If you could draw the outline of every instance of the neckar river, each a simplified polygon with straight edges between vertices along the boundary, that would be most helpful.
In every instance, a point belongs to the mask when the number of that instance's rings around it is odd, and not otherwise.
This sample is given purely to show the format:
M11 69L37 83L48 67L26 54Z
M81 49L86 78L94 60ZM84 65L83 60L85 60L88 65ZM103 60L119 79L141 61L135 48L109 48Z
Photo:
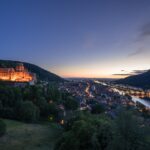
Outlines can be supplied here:
M150 101L144 99L134 96L129 95L132 97L132 101L136 102L134 103L138 102L142 104L146 107L150 109ZM121 95L125 95L125 92L119 90L115 88L110 88L115 92L117 92Z
M137 102L141 103L142 104L146 107L150 109L150 101L143 99L135 96L129 95L132 97L132 101L136 103ZM125 92L124 92L112 87L106 83L102 82L96 80L95 83L97 83L101 84L105 86L109 86L114 92L117 92L121 95L125 95Z

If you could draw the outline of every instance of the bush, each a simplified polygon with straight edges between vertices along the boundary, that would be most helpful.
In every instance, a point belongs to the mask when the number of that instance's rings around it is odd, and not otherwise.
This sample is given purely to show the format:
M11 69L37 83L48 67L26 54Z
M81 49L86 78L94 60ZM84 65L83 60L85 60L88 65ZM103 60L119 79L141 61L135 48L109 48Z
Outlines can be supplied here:
M34 122L38 120L39 118L39 111L38 107L37 107L30 101L24 101L26 102L22 102L19 109L19 119L26 122Z
M114 139L113 138L111 149L114 150L133 150L148 150L149 148L149 142L147 142L147 138L145 133L144 132L145 127L141 127L141 126L138 120L132 113L128 112L121 112L115 122ZM146 131L149 132L149 130Z
M87 114L83 115L82 114L78 116L71 121L72 126L71 124L70 130L68 130L61 135L59 139L56 143L55 146L55 150L71 150L69 149L76 150L104 150L108 149L109 145L111 144L112 138L112 126L111 122L108 118L104 117L99 117L92 115L88 115L87 117Z
M105 110L104 106L103 106L100 104L95 104L92 108L92 109L91 113L94 114L99 114L104 112Z
M65 99L67 100L64 100L64 105L67 110L76 110L78 108L79 104L73 97L70 96Z
M6 132L6 125L1 119L0 121L0 137L4 135Z
M0 115L2 118L6 118L11 119L15 118L15 113L13 108L7 107L8 108L4 108L0 109Z

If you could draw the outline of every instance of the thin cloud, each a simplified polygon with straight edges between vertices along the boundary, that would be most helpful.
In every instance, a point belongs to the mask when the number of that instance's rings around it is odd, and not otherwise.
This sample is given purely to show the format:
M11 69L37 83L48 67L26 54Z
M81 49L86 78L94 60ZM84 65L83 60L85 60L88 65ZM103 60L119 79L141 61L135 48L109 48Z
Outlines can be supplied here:
M141 27L139 37L139 39L143 40L143 38L145 38L150 37L150 22L149 22L145 24Z
M149 70L133 70L131 73L135 75L147 72Z
M133 52L128 54L128 57L132 57L143 53L144 52L146 52L146 50L141 48Z
M141 26L140 27L138 30L138 34L136 39L135 42L143 42L148 39L150 38L150 22L148 22L146 23Z
M128 73L119 73L113 74L111 75L120 76L125 76L123 77L129 76L141 74L147 72L149 70L134 70ZM121 69L121 71L122 71L122 70ZM125 70L124 69L124 71L125 71Z
M121 74L117 73L119 74L113 74L111 75L118 76L129 76L133 74Z
M149 49L145 48L145 42L148 42L149 44L150 40L150 22L149 22L147 23L146 23L140 27L138 31L139 33L137 37L136 42L137 42L143 45L143 46L139 48L133 52L129 53L128 56L129 57L131 57L145 53L149 51Z

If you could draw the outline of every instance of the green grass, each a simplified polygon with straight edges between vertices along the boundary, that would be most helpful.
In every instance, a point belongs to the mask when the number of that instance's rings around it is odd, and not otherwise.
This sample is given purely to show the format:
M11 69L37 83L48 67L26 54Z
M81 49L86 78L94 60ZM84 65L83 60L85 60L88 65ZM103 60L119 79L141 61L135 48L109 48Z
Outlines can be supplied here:
M54 144L59 136L60 132L61 132L60 128L56 125L47 123L48 124L28 124L16 121L10 120L2 120L6 123L7 127L7 132L4 136L0 138L0 150L53 150Z

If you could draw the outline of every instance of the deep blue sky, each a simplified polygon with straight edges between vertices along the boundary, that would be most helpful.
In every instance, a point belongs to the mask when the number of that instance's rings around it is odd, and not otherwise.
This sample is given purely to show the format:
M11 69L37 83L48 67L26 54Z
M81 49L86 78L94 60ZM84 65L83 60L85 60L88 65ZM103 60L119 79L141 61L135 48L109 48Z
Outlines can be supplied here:
M135 70L141 70L150 68L150 23L150 0L0 0L0 59L20 60L36 64L62 76L69 77L73 76L76 77L111 77L112 74L121 73L123 69L125 73Z

